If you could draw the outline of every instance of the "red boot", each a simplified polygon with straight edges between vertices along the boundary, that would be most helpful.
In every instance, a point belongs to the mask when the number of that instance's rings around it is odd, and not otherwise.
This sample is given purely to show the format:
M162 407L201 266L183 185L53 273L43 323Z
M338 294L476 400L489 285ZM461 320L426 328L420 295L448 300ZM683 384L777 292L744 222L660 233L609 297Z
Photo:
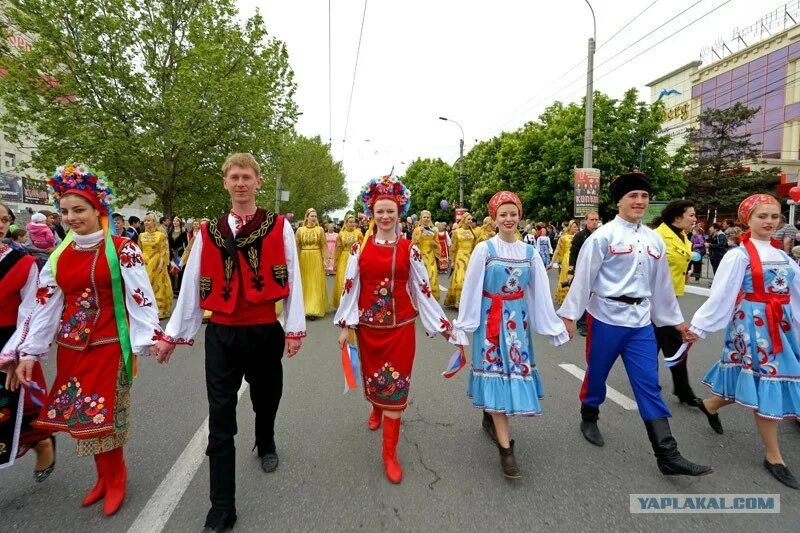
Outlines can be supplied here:
M372 431L376 430L381 427L381 422L383 415L382 410L377 407L373 405L371 413L368 420L368 429Z
M97 474L97 481L95 485L85 496L81 503L81 507L89 506L101 500L105 495L106 491L104 477L104 463L101 457L103 454L93 455L96 466Z
M122 505L126 493L127 469L124 461L123 448L119 447L103 454L104 456L106 477L105 482L106 488L106 492L103 509L106 516L110 516L116 513Z
M387 417L383 417L383 458L386 475L390 482L396 484L401 483L403 474L401 466L397 459L397 446L399 439L401 420Z

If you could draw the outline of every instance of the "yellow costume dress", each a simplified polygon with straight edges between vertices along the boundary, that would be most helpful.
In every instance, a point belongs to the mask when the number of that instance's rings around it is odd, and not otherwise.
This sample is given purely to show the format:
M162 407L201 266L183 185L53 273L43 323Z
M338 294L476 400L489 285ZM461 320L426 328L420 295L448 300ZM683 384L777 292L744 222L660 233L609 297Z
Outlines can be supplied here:
M446 298L444 304L447 307L458 308L468 263L473 249L479 238L478 233L466 228L460 227L453 231L451 238L452 242L450 250L451 257L453 258L453 272Z
M566 233L559 238L556 248L554 252L552 261L560 263L560 268L555 297L555 302L559 307L563 302L569 289L566 285L569 267L569 256L573 234Z
M421 250L423 262L427 271L430 284L430 288L434 298L438 300L440 296L438 277L438 259L441 253L438 235L438 231L434 228L425 228L419 226L413 230L412 241Z
M343 228L338 235L335 250L336 274L333 298L333 307L338 309L343 289L346 269L350 251L354 243L359 242L363 239L363 235L360 229L348 230Z
M296 233L303 289L303 297L306 316L315 317L324 317L329 308L328 303L323 250L327 245L324 230L319 225L313 227L301 226Z
M480 227L480 231L479 238L478 242L480 242L491 239L496 233L496 227L493 222L491 223L485 224ZM476 231L476 236L479 233Z
M172 284L169 274L169 267L170 261L168 241L165 233L159 230L142 232L139 236L138 243L141 249L143 258L146 265L146 270L155 295L159 319L170 317L173 300Z

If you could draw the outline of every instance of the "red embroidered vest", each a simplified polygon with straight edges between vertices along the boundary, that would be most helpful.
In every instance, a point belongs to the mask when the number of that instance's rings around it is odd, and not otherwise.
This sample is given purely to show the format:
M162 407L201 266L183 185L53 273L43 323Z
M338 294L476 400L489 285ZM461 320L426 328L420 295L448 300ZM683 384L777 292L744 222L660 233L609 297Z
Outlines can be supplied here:
M35 262L34 258L13 249L3 260L0 264L0 303L0 327L16 326L19 307L21 303L21 291L27 281L31 267Z
M234 237L229 226L227 214L200 227L203 244L201 258L199 291L201 308L217 313L232 314L240 304L243 308L250 304L271 304L289 295L289 275L287 267L283 239L284 217L258 209L255 215Z
M408 289L410 262L409 254L412 241L400 238L395 244L376 244L373 237L370 237L360 255L359 262L361 287L359 297L359 324L370 328L391 328L401 326L415 320L416 310L412 303Z

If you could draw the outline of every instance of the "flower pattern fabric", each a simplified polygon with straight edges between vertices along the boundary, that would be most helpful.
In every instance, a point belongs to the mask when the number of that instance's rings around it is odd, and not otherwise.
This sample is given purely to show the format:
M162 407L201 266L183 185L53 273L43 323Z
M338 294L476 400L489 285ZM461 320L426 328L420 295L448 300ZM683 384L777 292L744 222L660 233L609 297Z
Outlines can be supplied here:
M408 396L410 381L410 377L402 374L394 368L391 362L386 362L381 369L369 376L365 376L365 386L368 393L373 394L382 401L395 402L402 400Z

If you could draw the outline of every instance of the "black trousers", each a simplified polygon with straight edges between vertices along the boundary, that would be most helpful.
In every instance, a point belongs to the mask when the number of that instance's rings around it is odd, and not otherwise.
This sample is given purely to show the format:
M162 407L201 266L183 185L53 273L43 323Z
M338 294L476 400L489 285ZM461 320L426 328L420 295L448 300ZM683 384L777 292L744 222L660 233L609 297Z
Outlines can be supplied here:
M233 509L235 502L235 452L234 437L237 432L236 410L239 390L243 377L248 382L251 401L255 415L255 441L259 456L275 451L274 434L274 424L282 393L283 380L282 359L285 341L283 327L277 322L271 324L251 326L228 326L211 323L207 325L205 337L206 357L205 361L207 393L209 405L209 438L206 453L210 459L210 496L212 508Z
M670 368L672 374L674 389L674 393L680 400L689 400L694 398L694 393L691 387L688 372L688 353L681 363ZM665 358L673 356L678 350L683 342L680 332L677 331L674 326L665 326L661 327L655 327L655 334L659 349L663 354Z

